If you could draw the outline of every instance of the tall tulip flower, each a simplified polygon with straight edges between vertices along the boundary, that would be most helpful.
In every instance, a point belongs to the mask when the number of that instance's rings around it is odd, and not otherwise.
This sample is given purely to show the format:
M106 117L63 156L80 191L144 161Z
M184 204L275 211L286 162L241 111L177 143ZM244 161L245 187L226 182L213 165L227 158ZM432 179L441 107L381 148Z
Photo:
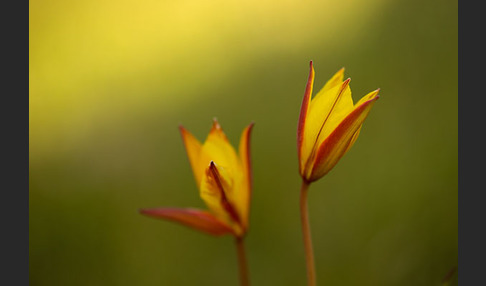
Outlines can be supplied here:
M328 173L337 163L340 159L352 146L358 137L363 123L375 102L379 98L378 89L366 95L354 105L351 95L349 78L343 81L344 75L344 68L338 71L311 100L315 72L311 60L309 75L301 107L297 132L297 141L299 165L299 171L303 181L302 183L300 203L302 227L306 254L308 285L315 285L315 272L307 205L307 194L310 183L319 179Z
M180 130L196 182L199 188L199 194L208 207L209 211L187 208L164 208L142 209L140 213L153 217L175 221L206 233L217 236L228 234L235 236L240 272L240 280L242 285L249 285L247 264L243 241L249 225L249 211L252 183L250 156L250 137L253 123L243 130L240 141L238 155L228 140L219 123L214 119L212 128L203 145L188 131L180 125Z

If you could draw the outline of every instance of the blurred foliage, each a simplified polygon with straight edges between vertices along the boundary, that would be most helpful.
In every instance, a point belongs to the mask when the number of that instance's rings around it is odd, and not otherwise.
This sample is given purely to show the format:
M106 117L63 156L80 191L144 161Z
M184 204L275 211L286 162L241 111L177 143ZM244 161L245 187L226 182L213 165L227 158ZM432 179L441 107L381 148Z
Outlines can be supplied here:
M355 145L328 175L310 187L309 203L318 282L324 285L436 285L458 264L457 201L458 167L457 84L457 1L380 0L360 1L192 1L84 1L30 0L30 49L29 53L30 123L29 261L31 285L237 285L236 253L231 237L214 238L176 224L141 216L136 209L161 206L205 207L198 193L177 127L181 123L202 141L210 129L212 117L217 117L231 141L236 144L242 129L252 121L256 122L252 140L254 183L249 232L246 240L252 285L305 285L305 264L298 209L300 180L297 169L296 132L298 113L307 78L309 59L314 61L316 72L315 90L344 65L356 101L372 89L381 88L380 97L370 114ZM447 282L457 286L457 274Z

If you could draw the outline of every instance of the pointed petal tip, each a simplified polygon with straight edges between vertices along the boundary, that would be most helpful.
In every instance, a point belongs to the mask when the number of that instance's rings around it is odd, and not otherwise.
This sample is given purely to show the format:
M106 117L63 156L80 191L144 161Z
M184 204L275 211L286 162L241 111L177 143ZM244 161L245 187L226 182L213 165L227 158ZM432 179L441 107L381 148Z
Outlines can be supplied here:
M315 72L313 64L313 63L312 59L309 63L309 69L310 67L309 76L313 75L311 76L314 76Z
M250 135L255 124L255 122L253 121L251 121L250 124L245 127L242 133L242 135L246 133L245 132L249 135L248 136Z
M348 78L344 81L343 82L341 86L341 91L345 91L343 90L345 89L349 86L351 79L352 78Z
M215 129L220 130L221 128L221 126L218 121L217 117L213 117L213 122L212 129Z
M376 89L376 90L372 92L373 97L372 100L376 100L380 98L379 91L380 93L380 88Z
M183 140L184 144L188 144L186 142L187 138L190 134L190 133L185 127L180 124L179 124L178 128L181 136Z
M373 93L367 100L363 102L363 104L367 104L378 100L380 97L377 92L378 91L374 92Z
M181 123L180 125L179 123L178 128L180 132L183 137L187 134L189 133L190 135L190 133Z

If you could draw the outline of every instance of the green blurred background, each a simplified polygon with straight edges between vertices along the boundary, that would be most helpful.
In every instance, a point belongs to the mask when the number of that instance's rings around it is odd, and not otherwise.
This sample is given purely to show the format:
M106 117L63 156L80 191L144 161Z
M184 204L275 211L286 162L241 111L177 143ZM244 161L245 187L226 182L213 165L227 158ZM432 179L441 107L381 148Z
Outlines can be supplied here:
M311 59L316 69L315 89L319 89L342 66L350 78L354 100L379 87L381 96L369 116L355 145L328 175L311 186L309 204L318 281L322 285L440 285L444 276L457 265L458 248L457 65L457 1L380 0L310 1L235 1L213 0L149 1L93 1L30 0L29 70L30 98L29 260L31 285L238 285L236 255L232 237L213 237L170 222L140 216L137 209L162 206L205 207L198 193L177 126L181 123L202 141L209 131L213 117L217 117L230 140L236 145L243 128L252 121L256 122L251 143L255 177L249 231L246 241L252 285L306 285L306 275L298 205L300 183L296 147L296 126ZM457 284L457 274L450 283Z

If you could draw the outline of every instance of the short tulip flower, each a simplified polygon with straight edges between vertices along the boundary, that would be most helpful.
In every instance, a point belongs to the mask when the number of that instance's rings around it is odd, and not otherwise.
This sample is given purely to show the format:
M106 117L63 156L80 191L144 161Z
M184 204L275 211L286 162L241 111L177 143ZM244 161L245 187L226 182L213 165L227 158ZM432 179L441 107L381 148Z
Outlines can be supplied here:
M351 95L349 78L343 81L344 75L344 68L338 71L311 100L315 73L311 60L309 75L300 112L297 134L297 144L299 164L299 171L302 178L301 198L300 203L302 227L307 264L308 285L315 285L315 273L309 222L308 223L307 195L309 184L319 179L328 173L348 150L352 147L358 137L363 123L375 102L379 98L378 89L366 95L354 105Z
M215 236L229 234L236 237L240 266L240 276L242 285L248 285L246 262L242 240L248 229L249 223L249 212L252 184L252 180L250 156L250 138L253 122L243 130L240 141L238 155L230 143L216 119L214 119L212 129L203 145L188 131L180 125L180 130L196 182L199 188L199 193L209 209L209 211L190 208L165 208L141 209L140 213L153 217L175 221L185 225Z

